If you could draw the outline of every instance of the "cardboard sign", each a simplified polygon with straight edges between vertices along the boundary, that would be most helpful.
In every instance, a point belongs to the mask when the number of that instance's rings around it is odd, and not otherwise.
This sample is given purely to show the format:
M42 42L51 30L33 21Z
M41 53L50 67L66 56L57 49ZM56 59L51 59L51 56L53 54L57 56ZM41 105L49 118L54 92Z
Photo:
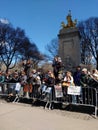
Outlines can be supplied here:
M81 86L69 86L67 90L67 94L72 95L80 95L81 93Z
M56 98L58 98L63 97L62 88L62 86L60 85L56 85L54 86L55 90L55 94Z

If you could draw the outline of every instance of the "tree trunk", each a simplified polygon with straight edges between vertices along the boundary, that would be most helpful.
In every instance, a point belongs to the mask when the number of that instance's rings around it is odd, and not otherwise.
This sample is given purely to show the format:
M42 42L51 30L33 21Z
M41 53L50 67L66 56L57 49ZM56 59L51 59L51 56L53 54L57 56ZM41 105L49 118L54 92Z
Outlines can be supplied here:
M6 73L8 73L9 67L10 66L6 66Z

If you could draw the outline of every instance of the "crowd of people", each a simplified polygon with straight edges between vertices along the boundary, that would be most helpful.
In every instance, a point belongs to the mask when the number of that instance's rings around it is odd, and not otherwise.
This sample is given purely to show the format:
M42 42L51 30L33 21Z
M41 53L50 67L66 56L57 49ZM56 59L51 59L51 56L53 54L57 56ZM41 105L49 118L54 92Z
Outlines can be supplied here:
M25 69L21 71L15 70L15 71L11 73L12 72L3 73L5 72L0 71L0 83L2 88L2 94L5 90L4 83L10 84L13 83L20 83L21 87L20 89L22 90L22 95L25 96L28 92L29 97L39 98L43 94L44 96L45 91L51 92L50 97L52 101L55 97L55 90L54 85L61 85L62 87L63 96L66 95L66 88L70 86L70 85L73 86L90 87L92 87L97 88L98 82L98 71L95 69L92 70L92 72L90 72L86 69L88 68L81 68L81 66L77 66L75 72L68 71L64 72L62 71L62 67L64 67L64 66L60 57L58 56L56 56L53 61L52 68L53 66L53 72L52 70L48 70L48 72L44 73L45 72L40 72L35 69L30 70L30 62L27 62L27 65L23 64L24 68ZM13 88L11 88L7 90L9 95L13 95ZM51 106L52 108L52 105Z

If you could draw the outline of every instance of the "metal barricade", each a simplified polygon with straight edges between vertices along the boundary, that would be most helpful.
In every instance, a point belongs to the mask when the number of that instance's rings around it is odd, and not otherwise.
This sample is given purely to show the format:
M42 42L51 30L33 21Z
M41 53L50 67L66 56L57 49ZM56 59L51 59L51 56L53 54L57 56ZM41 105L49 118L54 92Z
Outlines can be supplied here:
M15 85L17 83L0 83L0 96L7 96L11 93L15 94L14 93Z
M57 89L59 90L59 94L60 94L58 98L57 96L55 100L56 102L61 101L63 103L67 104L80 105L94 107L95 109L95 117L97 117L98 105L98 90L96 88L90 87L85 87L75 86L71 86L69 87L62 87L63 96L62 97L61 89ZM56 88L55 90L55 96L56 94ZM57 99L60 98L60 100Z
M20 83L3 83L1 84L0 85L0 95L1 97L5 97L5 96L9 98L13 97L17 98L16 97L19 99L19 96L18 94L19 94L21 87ZM13 99L14 99L15 98L13 98ZM16 102L16 99L15 100ZM17 96L18 96L18 97L17 97Z
M38 91L37 91L39 96L37 98L38 100L45 101L47 103L54 103L52 102L61 103L77 105L80 105L94 107L95 109L95 117L97 117L98 105L98 90L96 88L90 87L71 86L69 87L63 87L59 84L60 85L55 85L54 88L51 89L53 90L52 93L48 86L48 90L47 88L46 90L47 86L42 87L42 85ZM34 94L33 89L32 87L32 91L27 91L25 90L24 92L23 85L22 87L20 83L3 83L1 84L0 85L0 96L13 96L15 97L13 101L15 101L13 102L19 101L20 98L24 98L24 93L27 92L30 97L30 99L36 98L32 95ZM26 95L25 98L28 98ZM28 87L30 88L29 84ZM22 89L22 93L21 91Z

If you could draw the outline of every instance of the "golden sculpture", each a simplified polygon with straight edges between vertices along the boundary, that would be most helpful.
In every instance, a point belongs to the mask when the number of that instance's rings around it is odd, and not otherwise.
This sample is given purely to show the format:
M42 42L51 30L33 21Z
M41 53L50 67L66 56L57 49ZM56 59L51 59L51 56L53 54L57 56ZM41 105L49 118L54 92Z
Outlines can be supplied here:
M77 22L76 18L73 22L71 16L71 11L69 9L69 13L66 18L67 19L67 23L66 25L63 21L61 24L62 27L65 28L75 27L77 23Z

